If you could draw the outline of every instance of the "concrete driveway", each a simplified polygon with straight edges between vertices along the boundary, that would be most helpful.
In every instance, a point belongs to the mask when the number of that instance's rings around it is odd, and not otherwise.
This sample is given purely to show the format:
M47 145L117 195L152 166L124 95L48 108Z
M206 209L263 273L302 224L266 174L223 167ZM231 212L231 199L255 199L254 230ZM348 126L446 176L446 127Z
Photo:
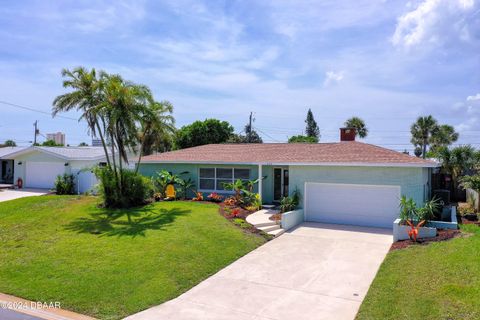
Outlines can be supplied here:
M238 260L177 298L127 318L131 320L174 319L233 319L237 320L296 319L354 319L359 307L367 292L370 285L392 242L391 230L315 223L304 223L295 229L269 242Z
M37 196L44 195L49 193L49 190L45 189L4 189L0 190L0 202L26 197L33 196Z

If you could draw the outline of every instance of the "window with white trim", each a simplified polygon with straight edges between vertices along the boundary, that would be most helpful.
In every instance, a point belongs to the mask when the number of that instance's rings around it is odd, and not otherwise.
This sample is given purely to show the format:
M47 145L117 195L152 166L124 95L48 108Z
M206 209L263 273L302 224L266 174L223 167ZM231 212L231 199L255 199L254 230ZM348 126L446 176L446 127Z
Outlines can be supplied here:
M250 180L250 169L246 168L225 168L199 168L199 190L218 191L225 191L224 184L227 183L231 183L238 179L245 181Z

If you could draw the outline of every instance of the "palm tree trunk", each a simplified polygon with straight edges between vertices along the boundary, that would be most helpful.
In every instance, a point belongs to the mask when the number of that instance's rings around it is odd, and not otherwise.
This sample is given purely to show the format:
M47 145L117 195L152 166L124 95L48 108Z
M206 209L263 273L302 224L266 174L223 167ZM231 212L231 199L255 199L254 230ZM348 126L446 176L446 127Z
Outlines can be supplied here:
M142 136L142 138L139 150L139 155L135 170L135 174L137 174L139 169L139 166L141 161L143 150L144 145L145 141L145 138L147 134L147 130L145 130Z
M108 153L107 148L104 137L103 136L102 131L98 122L99 121L95 121L98 133L99 133L100 139L101 139L103 148L105 153L108 166L111 167L110 159Z
M426 157L427 141L427 140L425 137L423 141L423 145L422 148L423 146L422 155L423 159L427 158Z

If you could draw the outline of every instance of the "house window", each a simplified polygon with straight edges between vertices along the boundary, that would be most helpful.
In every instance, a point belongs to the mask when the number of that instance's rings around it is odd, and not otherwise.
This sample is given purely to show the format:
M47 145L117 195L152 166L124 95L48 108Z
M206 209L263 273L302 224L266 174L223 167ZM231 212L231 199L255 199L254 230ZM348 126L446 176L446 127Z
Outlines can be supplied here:
M227 183L231 183L238 179L246 181L250 178L250 169L230 168L199 168L199 190L216 191L225 191L224 184Z

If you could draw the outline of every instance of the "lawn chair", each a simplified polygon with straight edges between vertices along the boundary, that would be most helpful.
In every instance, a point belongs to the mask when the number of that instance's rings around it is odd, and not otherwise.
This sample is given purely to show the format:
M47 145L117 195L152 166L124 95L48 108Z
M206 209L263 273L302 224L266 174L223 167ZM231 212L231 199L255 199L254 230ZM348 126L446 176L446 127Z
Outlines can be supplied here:
M166 199L169 200L176 200L176 192L175 188L173 184L168 184L166 188Z

